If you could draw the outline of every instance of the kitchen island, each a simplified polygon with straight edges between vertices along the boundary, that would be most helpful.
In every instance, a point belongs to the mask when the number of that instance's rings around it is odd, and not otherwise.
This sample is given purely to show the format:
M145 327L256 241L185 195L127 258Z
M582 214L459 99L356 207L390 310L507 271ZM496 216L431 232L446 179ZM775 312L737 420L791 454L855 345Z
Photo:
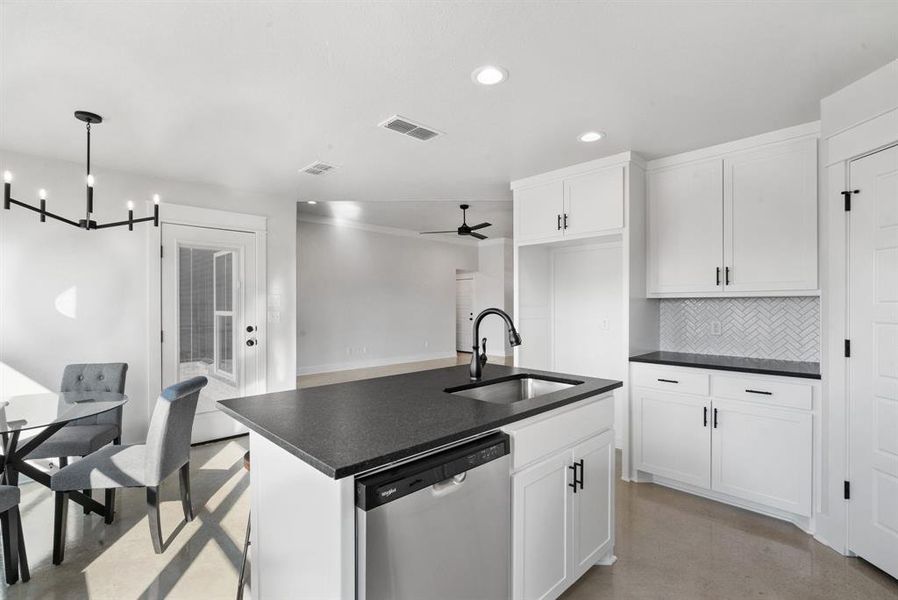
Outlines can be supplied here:
M218 407L249 428L252 458L251 495L253 543L252 586L254 598L356 598L356 479L456 443L501 430L510 436L512 503L540 490L529 483L558 479L565 489L571 486L566 473L573 469L573 490L577 491L577 460L581 477L595 483L607 478L603 496L578 525L569 521L577 508L566 504L559 508L564 530L556 532L566 545L572 539L574 527L602 529L602 547L586 557L586 567L609 558L614 536L611 526L613 463L613 391L621 382L487 364L477 387L515 381L528 374L557 383L557 389L512 402L474 398L466 365L223 401ZM531 572L524 581L523 554L516 541L528 515L512 510L512 595L523 597L544 583ZM577 551L564 547L556 561L541 561L547 582L561 576L562 590L574 580L585 563L574 565ZM601 436L603 461L591 461L588 468L575 456L577 444ZM585 490L577 496L552 488L550 501L558 490L562 503L574 503L590 497ZM583 449L595 452L594 440ZM545 474L533 479L534 468Z

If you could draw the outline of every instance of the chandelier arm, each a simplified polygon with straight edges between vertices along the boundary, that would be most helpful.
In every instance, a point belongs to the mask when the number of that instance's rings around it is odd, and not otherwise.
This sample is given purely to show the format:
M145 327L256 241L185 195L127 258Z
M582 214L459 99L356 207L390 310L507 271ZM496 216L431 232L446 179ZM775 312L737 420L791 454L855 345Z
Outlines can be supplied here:
M19 201L13 198L9 198L9 204L19 206L37 213L43 216L51 218L79 228L81 224L56 214Z
M136 224L138 223L154 221L154 217L152 216L134 219L95 225L94 229L101 229L114 227L121 226L126 226L130 224Z

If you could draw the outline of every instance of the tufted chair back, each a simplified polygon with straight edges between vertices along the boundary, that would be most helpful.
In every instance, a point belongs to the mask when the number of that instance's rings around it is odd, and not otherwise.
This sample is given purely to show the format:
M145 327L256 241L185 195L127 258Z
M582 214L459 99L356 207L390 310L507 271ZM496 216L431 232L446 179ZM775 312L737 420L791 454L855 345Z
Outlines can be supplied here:
M87 392L96 391L124 393L126 377L128 367L127 363L95 363L93 364L70 364L65 367L60 388L60 392ZM120 407L119 409L91 417L76 420L71 423L75 425L92 424L117 424L121 429L122 411Z

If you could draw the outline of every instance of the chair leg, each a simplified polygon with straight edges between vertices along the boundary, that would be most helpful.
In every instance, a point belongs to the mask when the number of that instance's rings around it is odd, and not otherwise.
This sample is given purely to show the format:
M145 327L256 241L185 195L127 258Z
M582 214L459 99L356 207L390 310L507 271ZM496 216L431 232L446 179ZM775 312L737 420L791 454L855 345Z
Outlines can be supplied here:
M242 560L238 584L237 596L237 600L242 600L244 591L245 573L248 555L248 551L250 543L251 514L248 518Z
M30 579L30 571L28 562L21 515L18 506L17 506L10 510L15 513L15 519L17 523L18 535L18 554L19 568L22 582L28 582Z
M92 492L93 491L89 489L86 489L82 490L85 495L91 498L93 497ZM83 507L83 514L88 515L86 514L90 514L91 510L87 507Z
M68 458L66 457L59 457L58 461L59 463L59 468L61 469L67 466L68 464Z
M68 494L65 492L56 492L55 496L54 519L53 564L58 565L63 562L65 550L68 506Z
M104 521L107 525L113 523L115 511L115 488L108 488L104 490L105 501L104 499L105 509L105 514Z
M194 517L190 488L189 461L181 467L179 471L180 492L182 507L186 521L191 522Z
M9 585L15 584L18 580L18 524L16 520L17 514L13 514L12 509L0 514L0 527L2 527L2 541L4 556L4 564L6 580Z
M151 537L154 549L157 554L163 553L161 527L159 509L159 486L147 486L146 491L148 518Z

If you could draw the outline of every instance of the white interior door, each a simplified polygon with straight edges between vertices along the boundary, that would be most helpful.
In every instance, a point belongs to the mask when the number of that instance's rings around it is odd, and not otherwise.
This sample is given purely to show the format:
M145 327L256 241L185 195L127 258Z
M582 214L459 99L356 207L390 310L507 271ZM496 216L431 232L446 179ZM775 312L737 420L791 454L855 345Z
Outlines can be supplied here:
M472 278L456 279L456 341L457 351L472 353L472 342L473 338L472 329L474 316L473 311L474 281Z
M851 356L848 361L850 433L849 462L851 493L849 505L849 549L898 579L898 146L850 163L850 189L861 190L852 200L849 229L849 336L851 340Z
M265 392L264 374L260 368L259 355L263 350L258 309L264 306L265 291L258 289L254 233L162 223L162 385L166 386L201 374L210 381L201 393L191 440L196 443L243 433L246 429L215 407L218 400Z

